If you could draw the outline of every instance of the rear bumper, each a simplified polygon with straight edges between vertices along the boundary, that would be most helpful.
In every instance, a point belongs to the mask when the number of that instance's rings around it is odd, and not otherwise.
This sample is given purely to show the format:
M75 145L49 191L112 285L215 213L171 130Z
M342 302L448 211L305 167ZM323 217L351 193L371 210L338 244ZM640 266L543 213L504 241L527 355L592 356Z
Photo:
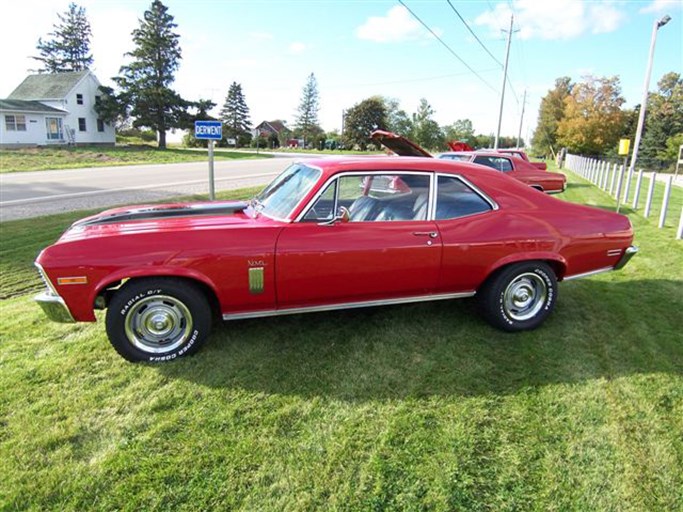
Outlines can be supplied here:
M639 250L637 246L632 245L627 248L624 253L620 259L614 267L614 270L618 270L624 267L630 260Z
M41 307L43 311L50 320L61 323L73 323L75 321L64 301L60 296L52 294L48 292L44 292L34 297L34 299Z

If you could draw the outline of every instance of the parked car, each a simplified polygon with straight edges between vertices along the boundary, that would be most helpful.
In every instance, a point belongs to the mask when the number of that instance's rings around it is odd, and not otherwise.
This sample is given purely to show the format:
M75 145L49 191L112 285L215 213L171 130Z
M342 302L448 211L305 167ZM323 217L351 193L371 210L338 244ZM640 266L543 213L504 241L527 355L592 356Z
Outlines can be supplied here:
M547 170L547 164L544 162L532 162L524 151L514 148L504 148L502 149L498 149L497 152L519 158L529 163L540 170Z
M111 209L73 223L56 243L42 250L35 263L48 289L35 298L50 319L63 322L94 322L96 309L106 309L106 329L110 342L120 355L131 361L163 362L194 353L208 337L214 316L227 320L477 296L485 319L505 332L537 328L553 310L558 296L557 282L622 268L635 252L632 227L627 216L562 201L535 191L504 174L472 164L430 158L397 158L388 156L317 159L293 164L249 202L231 201L145 205ZM374 182L400 184L393 193L377 192Z
M508 174L512 177L540 191L551 194L563 192L566 188L566 176L561 173L553 173L542 171L525 160L498 152L486 150L487 151L457 151L438 154L436 158L469 162L489 167ZM433 157L433 155L418 145L402 136L382 130L376 130L371 134L371 138L400 156L408 156Z

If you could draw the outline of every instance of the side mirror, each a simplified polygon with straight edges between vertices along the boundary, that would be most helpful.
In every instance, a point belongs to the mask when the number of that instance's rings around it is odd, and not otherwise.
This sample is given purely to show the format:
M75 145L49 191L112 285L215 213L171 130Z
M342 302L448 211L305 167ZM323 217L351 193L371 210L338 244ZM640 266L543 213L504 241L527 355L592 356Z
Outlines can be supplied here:
M349 222L350 218L350 212L346 207L342 206L339 207L336 215L330 220L325 222L319 223L319 225L323 225L327 226L334 225L340 222L345 223Z

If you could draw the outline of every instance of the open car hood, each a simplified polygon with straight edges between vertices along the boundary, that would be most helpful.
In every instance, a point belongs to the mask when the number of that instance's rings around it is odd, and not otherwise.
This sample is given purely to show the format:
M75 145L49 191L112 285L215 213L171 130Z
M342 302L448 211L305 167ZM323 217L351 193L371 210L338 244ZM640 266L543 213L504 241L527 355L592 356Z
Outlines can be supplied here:
M388 149L400 156L425 157L433 158L433 156L427 151L411 141L402 136L389 131L379 130L375 130L371 135L372 140L378 142Z

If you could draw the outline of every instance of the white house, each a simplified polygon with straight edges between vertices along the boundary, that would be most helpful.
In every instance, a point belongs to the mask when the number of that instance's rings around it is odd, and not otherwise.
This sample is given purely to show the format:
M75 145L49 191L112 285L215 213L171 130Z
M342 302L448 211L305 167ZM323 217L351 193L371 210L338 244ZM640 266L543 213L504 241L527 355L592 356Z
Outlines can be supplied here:
M100 83L92 72L86 70L79 72L29 75L5 100L0 100L0 147L13 147L58 144L98 145L113 145L115 141L115 132L113 126L99 118L94 106L101 99Z

